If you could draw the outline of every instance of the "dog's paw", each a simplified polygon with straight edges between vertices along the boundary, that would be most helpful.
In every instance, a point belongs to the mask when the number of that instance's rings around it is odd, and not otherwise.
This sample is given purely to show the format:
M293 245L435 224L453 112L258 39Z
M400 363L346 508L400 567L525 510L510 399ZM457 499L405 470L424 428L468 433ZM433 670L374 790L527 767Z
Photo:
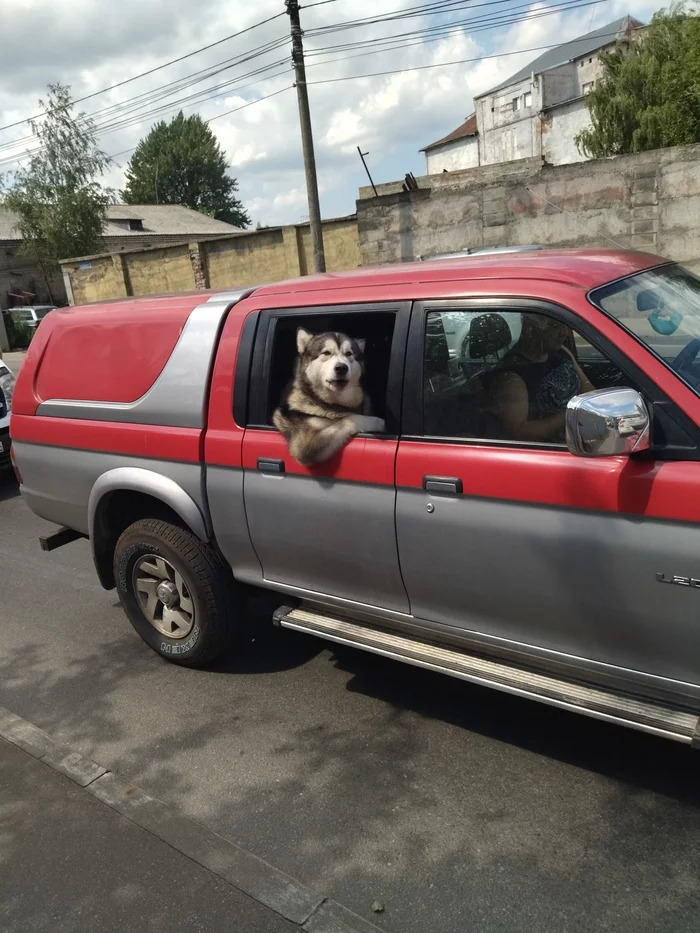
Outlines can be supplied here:
M355 415L353 419L355 423L358 433L385 433L385 423L383 419L373 416L359 415Z

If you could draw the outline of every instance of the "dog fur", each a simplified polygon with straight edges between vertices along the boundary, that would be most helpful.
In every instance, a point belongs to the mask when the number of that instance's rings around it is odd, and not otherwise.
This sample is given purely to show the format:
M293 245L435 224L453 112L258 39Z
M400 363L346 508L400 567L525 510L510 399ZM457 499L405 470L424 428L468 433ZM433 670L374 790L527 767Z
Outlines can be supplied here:
M365 340L353 340L345 334L330 332L314 335L300 327L297 332L297 357L294 376L273 416L273 422L286 439L291 454L300 464L308 466L326 461L339 450L357 433L383 432L385 427L383 419L372 416L370 402L362 386Z

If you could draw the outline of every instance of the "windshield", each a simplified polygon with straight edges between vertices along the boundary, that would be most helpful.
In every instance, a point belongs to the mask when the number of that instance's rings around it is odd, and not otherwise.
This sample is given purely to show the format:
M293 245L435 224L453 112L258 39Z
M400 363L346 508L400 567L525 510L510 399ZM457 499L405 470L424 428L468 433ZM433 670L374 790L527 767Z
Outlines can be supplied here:
M602 310L614 318L655 353L700 396L700 279L678 265L669 265L634 275L621 281L597 289L590 294L591 301Z

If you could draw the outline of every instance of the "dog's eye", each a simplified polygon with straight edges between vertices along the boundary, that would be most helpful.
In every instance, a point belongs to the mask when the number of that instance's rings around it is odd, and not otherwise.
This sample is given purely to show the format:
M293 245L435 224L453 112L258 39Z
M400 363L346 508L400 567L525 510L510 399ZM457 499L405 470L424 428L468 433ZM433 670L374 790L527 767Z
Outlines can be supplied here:
M346 351L345 356L348 358L352 358L353 356L353 355L352 351Z
M321 354L322 357L326 357L327 358L331 356L331 352L328 350L323 350Z

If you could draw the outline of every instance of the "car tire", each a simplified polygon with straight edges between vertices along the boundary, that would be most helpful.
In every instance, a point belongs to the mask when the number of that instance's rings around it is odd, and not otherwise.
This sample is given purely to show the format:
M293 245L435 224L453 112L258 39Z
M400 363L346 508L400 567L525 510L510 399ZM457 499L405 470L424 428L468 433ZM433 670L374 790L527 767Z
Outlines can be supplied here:
M118 539L114 553L114 575L121 604L132 625L148 646L168 661L188 667L199 667L209 664L230 647L243 614L242 599L228 567L215 551L188 530L160 520L142 519L129 526Z

